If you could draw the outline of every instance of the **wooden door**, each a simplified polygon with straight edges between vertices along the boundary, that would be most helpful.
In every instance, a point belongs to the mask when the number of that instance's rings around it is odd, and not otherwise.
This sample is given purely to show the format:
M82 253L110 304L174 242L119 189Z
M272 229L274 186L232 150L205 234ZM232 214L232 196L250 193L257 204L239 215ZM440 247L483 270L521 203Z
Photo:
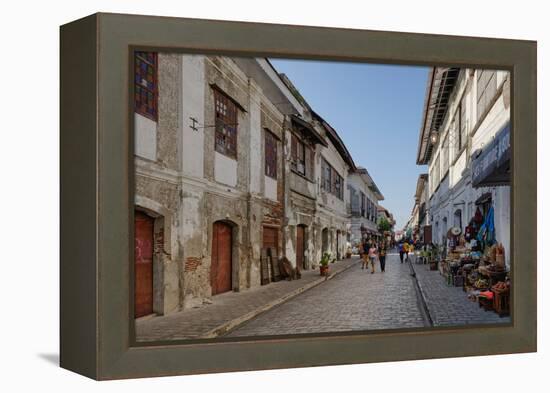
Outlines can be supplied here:
M278 232L276 228L264 227L263 230L263 248L273 248L278 251Z
M136 318L154 313L153 312L153 237L154 219L151 217L139 211L135 211L135 253L134 258L135 264L134 275L135 279L134 292L134 313Z
M300 269L305 269L305 264L304 255L305 243L304 245L305 238L304 227L302 226L297 226L296 252L296 266Z
M215 222L213 228L212 258L211 271L211 279L212 295L223 293L232 290L232 227L226 223L220 222Z

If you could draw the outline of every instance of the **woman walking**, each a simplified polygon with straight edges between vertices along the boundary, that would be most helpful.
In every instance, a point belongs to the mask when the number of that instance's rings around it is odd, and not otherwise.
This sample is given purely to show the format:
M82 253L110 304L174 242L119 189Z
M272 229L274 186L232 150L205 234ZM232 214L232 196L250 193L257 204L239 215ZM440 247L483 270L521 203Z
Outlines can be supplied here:
M377 249L375 243L372 243L372 244L368 251L368 255L371 265L371 274L374 274L375 270L375 262L377 254Z
M400 262L403 263L404 257L404 244L401 242L399 245L399 252Z
M386 253L386 247L384 242L382 242L379 249L379 257L381 272L385 272Z

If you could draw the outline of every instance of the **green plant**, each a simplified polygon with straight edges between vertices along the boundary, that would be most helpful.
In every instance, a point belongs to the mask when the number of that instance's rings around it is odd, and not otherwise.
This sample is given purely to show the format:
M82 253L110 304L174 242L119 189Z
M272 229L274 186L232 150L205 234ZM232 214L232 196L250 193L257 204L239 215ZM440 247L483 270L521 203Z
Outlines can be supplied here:
M327 252L325 252L322 256L321 260L320 261L320 265L323 266L328 266L331 260L331 254Z

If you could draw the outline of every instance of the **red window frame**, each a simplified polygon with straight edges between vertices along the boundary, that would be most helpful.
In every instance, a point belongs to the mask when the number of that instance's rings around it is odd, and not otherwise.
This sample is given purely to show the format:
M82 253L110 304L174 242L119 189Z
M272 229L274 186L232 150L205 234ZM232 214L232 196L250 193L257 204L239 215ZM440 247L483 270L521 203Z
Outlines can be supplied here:
M222 92L214 88L215 120L215 151L235 159L237 159L237 146L238 124L238 108L234 101Z
M158 121L158 54L155 52L148 52L136 51L134 54L134 111L137 113L154 121Z
M265 132L265 143L264 141L265 149L264 148L265 156L265 175L272 178L276 180L277 178L277 155L278 151L277 140L273 133L266 129Z

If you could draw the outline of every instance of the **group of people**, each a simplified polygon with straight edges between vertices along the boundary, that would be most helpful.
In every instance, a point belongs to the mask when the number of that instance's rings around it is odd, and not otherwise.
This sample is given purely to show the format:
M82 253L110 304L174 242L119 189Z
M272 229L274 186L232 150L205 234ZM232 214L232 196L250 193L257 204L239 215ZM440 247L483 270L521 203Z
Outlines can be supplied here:
M415 247L413 243L409 243L405 241L406 242L403 242L399 243L399 250L400 262L402 263L409 258L409 253L411 253L414 251Z
M379 260L381 272L385 272L386 258L388 247L387 243L384 241L377 242L371 239L364 239L359 246L359 251L362 258L362 269L366 269L371 268L371 274L374 274L376 259ZM400 262L402 263L409 260L409 254L414 252L417 249L425 250L434 248L433 243L427 244L422 244L419 242L405 241L398 242L396 245L399 252Z
M368 269L370 264L371 270L371 274L374 274L375 268L376 259L379 259L381 272L385 272L385 266L387 249L385 241L376 242L372 240L363 240L360 246L360 250L362 255L362 269Z

